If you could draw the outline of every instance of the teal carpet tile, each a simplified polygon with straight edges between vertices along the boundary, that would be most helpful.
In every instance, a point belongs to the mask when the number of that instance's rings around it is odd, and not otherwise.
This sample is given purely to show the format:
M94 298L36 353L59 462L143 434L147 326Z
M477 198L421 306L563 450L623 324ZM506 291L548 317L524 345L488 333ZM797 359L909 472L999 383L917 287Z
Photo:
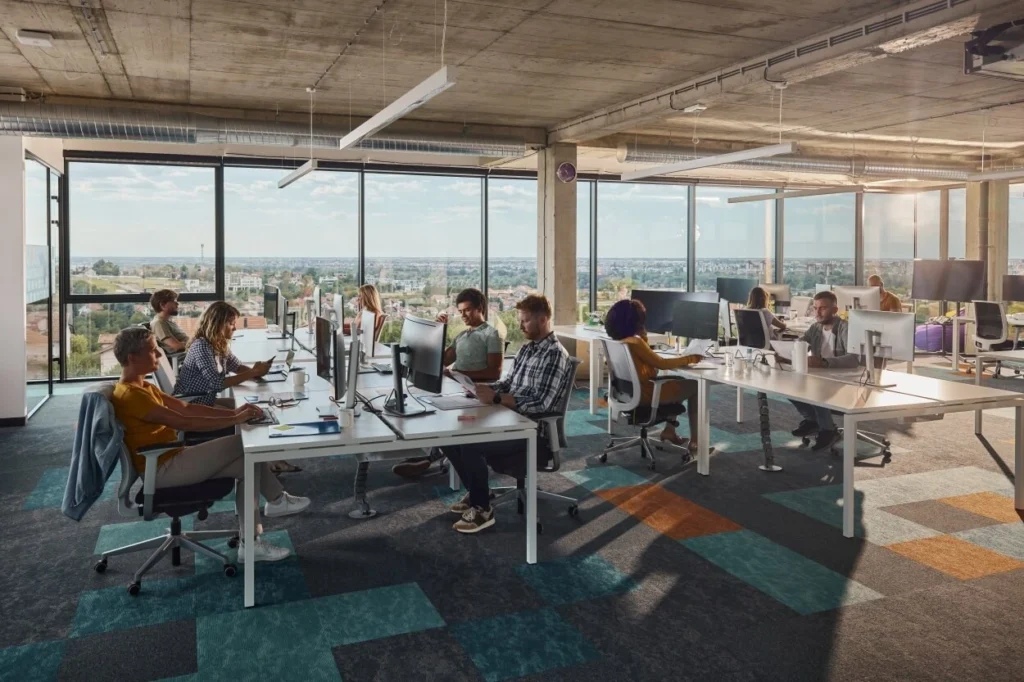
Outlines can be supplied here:
M551 608L537 611L509 614L485 620L463 622L452 627L453 633L480 672L486 682L498 682L567 667L598 658L598 652L576 629Z
M22 509L26 511L47 508L59 509L62 503L69 472L69 467L48 468L44 471L33 491L29 494L24 503ZM120 478L116 471L106 483L98 502L111 500L115 499L117 488L120 482Z
M50 641L0 649L0 682L50 682L55 679L63 657L65 641Z
M882 598L883 595L841 575L748 529L687 539L682 544L729 573L803 615L831 610L839 607Z
M313 602L320 618L326 643L331 647L433 628L443 627L446 623L417 584L403 584L320 598Z
M595 466L570 471L562 470L561 475L578 485L592 492L600 490L641 485L651 481L631 471L619 466L610 464L606 465L595 464Z
M637 588L637 584L606 560L598 555L579 557L568 557L531 565L521 565L516 569L519 574L549 605L556 606L623 593Z
M70 636L75 637L193 618L195 613L194 577L186 577L146 581L144 578L141 593L135 597L128 595L125 583L103 589L84 592L80 595ZM133 563L130 570L134 571L138 563Z
M958 537L974 544L1019 560L1024 561L1024 524L1015 521L1015 523L995 525L960 532L953 534Z

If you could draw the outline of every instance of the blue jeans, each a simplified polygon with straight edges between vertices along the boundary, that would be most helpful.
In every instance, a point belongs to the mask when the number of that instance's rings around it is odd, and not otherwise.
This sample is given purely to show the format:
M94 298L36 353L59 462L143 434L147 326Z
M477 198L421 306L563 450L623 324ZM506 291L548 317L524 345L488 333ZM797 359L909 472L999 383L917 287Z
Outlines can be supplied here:
M804 419L816 423L819 429L823 431L835 431L836 427L830 410L826 408L814 406L806 403L795 401L791 401L793 405Z

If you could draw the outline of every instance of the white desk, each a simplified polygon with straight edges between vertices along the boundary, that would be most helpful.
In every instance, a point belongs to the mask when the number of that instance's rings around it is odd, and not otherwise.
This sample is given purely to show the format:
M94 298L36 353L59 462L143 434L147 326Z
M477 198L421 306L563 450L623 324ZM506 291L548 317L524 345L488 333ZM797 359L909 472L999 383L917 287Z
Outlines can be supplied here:
M254 530L255 466L257 462L341 455L351 455L363 460L404 457L407 449L522 439L527 441L526 561L533 565L537 560L536 459L536 423L500 405L459 410L440 410L428 415L404 418L390 417L380 418L364 410L352 426L335 435L280 438L269 438L269 427L242 425L241 430L244 451L245 499L244 520L244 606L253 606L255 601L254 554ZM285 411L286 422L314 421L318 418L316 408L329 404L326 392L317 392L298 406ZM362 387L362 376L358 393L372 396L389 390L385 388L370 389ZM474 415L474 421L459 421L459 415Z
M954 316L953 321L952 356L952 367L953 371L958 371L960 362L961 351L960 346L960 334L959 332L961 324L969 324L977 322L974 318ZM1024 321L1015 315L1006 314L1008 328L1014 329L1014 348L1016 348L1019 342L1021 333L1024 328ZM1023 358L1017 358L1014 362L1024 362Z
M583 325L557 325L552 328L556 336L579 341L584 341L590 344L589 383L589 408L591 414L596 414L598 410L598 396L601 380L603 376L603 367L601 360L600 344L594 342L597 340L609 338L601 328L594 328Z
M243 364L251 364L273 358L280 361L291 349L295 351L294 361L307 363L316 361L315 354L298 346L293 339L268 339L266 330L256 330L249 329L239 332L242 337L231 341L231 350Z

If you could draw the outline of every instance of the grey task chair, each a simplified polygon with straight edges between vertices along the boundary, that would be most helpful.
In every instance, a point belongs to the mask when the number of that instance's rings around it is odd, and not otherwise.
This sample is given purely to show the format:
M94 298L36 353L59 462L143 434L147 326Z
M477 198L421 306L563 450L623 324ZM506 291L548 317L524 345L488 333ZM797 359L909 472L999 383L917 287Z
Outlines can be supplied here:
M670 420L659 414L661 388L667 383L682 380L677 377L657 377L652 380L654 386L649 418L645 421L637 421L635 415L641 401L643 386L627 343L608 339L598 339L607 360L610 375L608 399L609 420L608 425L609 434L613 433L613 425L620 415L626 415L629 424L640 426L640 435L635 437L618 438L612 437L608 446L598 458L603 463L607 462L608 454L639 445L641 457L650 459L649 468L653 471L656 467L652 446L648 434L648 429L661 422ZM685 453L684 462L689 460L689 453Z
M1009 330L1004 303L989 301L973 301L976 324L975 343L976 349L980 352L1006 350L1012 350L1015 342L1009 340ZM999 379L1001 369L1001 362L996 362L994 376Z
M770 330L765 317L759 309L737 309L735 315L739 345L752 348L771 350L771 341Z
M560 468L560 450L567 446L565 427L565 419L574 386L576 372L581 360L570 356L571 369L561 387L558 401L553 412L536 418L539 425L539 437L546 438L552 457L546 466L539 467L538 471L548 473L557 472ZM519 513L524 513L526 496L525 483L525 458L520 457L511 462L511 466L502 466L509 463L498 460L491 465L495 471L516 478L516 487L500 487L492 489L492 506L500 504L516 499ZM575 517L578 513L578 499L538 489L536 499L567 503L569 516ZM538 531L543 527L538 521Z
M209 506L234 491L235 481L232 477L211 479L193 485L157 488L157 458L168 451L185 445L184 439L178 441L139 448L139 454L145 456L147 461L142 487L133 498L131 491L139 476L132 461L128 448L122 443L119 455L121 478L117 493L118 511L121 516L140 516L148 522L163 514L172 518L168 533L150 539L106 551L94 566L96 573L105 573L110 557L153 549L157 550L135 571L127 592L134 597L141 591L141 578L170 551L173 565L180 565L180 551L182 547L221 561L226 577L236 576L237 568L226 556L205 545L200 541L221 538L237 538L237 530L182 531L180 518L196 512L198 520L206 520ZM114 384L107 383L90 390L101 393L108 401L112 398ZM237 539L228 543L237 547Z

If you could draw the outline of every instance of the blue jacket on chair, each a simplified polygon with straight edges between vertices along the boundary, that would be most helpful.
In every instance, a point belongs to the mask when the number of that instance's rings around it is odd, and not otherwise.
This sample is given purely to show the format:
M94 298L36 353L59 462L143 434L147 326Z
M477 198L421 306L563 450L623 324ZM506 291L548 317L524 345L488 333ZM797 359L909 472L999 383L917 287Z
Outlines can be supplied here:
M107 480L117 465L124 435L123 428L116 418L113 406L101 390L89 390L83 394L72 454L70 469L62 504L62 513L78 522L102 493Z

